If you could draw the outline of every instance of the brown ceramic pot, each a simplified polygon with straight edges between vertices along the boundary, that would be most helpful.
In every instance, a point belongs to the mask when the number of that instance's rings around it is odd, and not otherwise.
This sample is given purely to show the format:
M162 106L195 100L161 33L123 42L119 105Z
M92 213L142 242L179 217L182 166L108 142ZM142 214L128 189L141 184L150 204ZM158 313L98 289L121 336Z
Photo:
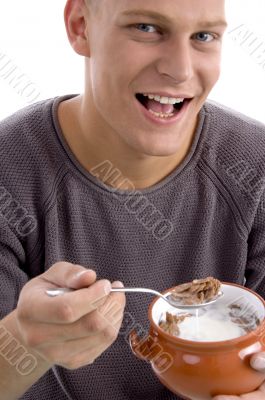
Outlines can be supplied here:
M170 335L160 328L158 324L161 314L168 309L166 302L161 299L154 299L149 308L150 333L148 337L142 339L133 331L130 335L130 345L134 354L142 360L149 361L156 376L168 389L186 399L199 400L209 400L214 396L219 394L238 395L253 391L260 386L265 379L265 373L258 372L251 368L249 362L251 355L257 352L265 351L265 303L263 299L251 290L235 284L222 283L222 289L225 296L217 302L224 301L226 305L239 299L244 308L244 312L255 313L261 322L256 329L242 336L233 339L213 342L202 342L186 340Z

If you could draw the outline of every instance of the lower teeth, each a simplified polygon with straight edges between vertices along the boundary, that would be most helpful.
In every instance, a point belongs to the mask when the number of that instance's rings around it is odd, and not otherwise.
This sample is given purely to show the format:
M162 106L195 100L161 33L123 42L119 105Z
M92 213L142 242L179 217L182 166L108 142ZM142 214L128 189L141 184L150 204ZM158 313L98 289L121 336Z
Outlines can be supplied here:
M174 113L166 113L168 114L155 112L153 110L149 109L148 110L148 111L157 117L162 118L168 118L174 116Z

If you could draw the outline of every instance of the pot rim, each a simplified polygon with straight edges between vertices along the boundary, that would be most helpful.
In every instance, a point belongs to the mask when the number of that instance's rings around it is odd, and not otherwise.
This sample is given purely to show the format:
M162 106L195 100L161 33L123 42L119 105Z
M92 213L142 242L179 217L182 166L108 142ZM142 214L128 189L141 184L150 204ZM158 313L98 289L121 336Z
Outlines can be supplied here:
M244 342L253 341L253 337L256 337L258 342L260 336L265 336L265 316L258 327L254 330L250 332L233 339L218 341L194 341L177 337L169 334L159 327L154 321L152 317L152 312L154 305L159 299L159 297L155 297L153 301L150 304L148 310L148 315L149 321L154 331L158 332L158 335L163 337L173 344L178 345L183 347L196 348L204 348L208 349L218 347L234 347ZM262 303L265 311L265 300L258 294L252 290L246 287L239 284L221 281L221 285L226 285L238 287L248 291L258 298ZM174 288L174 286L162 292L163 295ZM259 335L260 331L264 331L263 335Z

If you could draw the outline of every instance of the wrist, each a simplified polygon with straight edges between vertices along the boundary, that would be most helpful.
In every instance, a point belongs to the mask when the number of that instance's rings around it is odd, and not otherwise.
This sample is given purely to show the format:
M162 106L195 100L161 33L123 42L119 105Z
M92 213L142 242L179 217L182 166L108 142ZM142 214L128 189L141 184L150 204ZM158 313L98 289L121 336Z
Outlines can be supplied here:
M5 358L6 362L16 368L18 372L22 375L27 375L34 371L34 370L38 370L43 374L49 370L53 365L46 360L34 349L29 347L25 342L21 333L17 319L17 310L15 309L0 322L0 355Z

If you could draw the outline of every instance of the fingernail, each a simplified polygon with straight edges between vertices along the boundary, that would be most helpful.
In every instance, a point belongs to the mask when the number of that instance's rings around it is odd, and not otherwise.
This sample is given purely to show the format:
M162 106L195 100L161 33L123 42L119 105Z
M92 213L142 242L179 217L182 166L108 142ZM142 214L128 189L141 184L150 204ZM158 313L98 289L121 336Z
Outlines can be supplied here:
M221 396L217 396L213 398L211 399L213 400L226 400L230 399L226 396L220 395Z
M106 280L105 279L104 286L104 291L107 296L110 292L112 286L111 285L110 281Z
M77 279L81 277L83 275L88 272L90 272L93 270L89 269L85 269L87 270L78 271L80 272L76 273L75 278Z
M124 286L124 284L120 281L116 281L112 283L112 288L123 288Z
M264 370L265 368L265 359L262 357L256 357L255 359L251 360L251 366L255 369L260 370Z

